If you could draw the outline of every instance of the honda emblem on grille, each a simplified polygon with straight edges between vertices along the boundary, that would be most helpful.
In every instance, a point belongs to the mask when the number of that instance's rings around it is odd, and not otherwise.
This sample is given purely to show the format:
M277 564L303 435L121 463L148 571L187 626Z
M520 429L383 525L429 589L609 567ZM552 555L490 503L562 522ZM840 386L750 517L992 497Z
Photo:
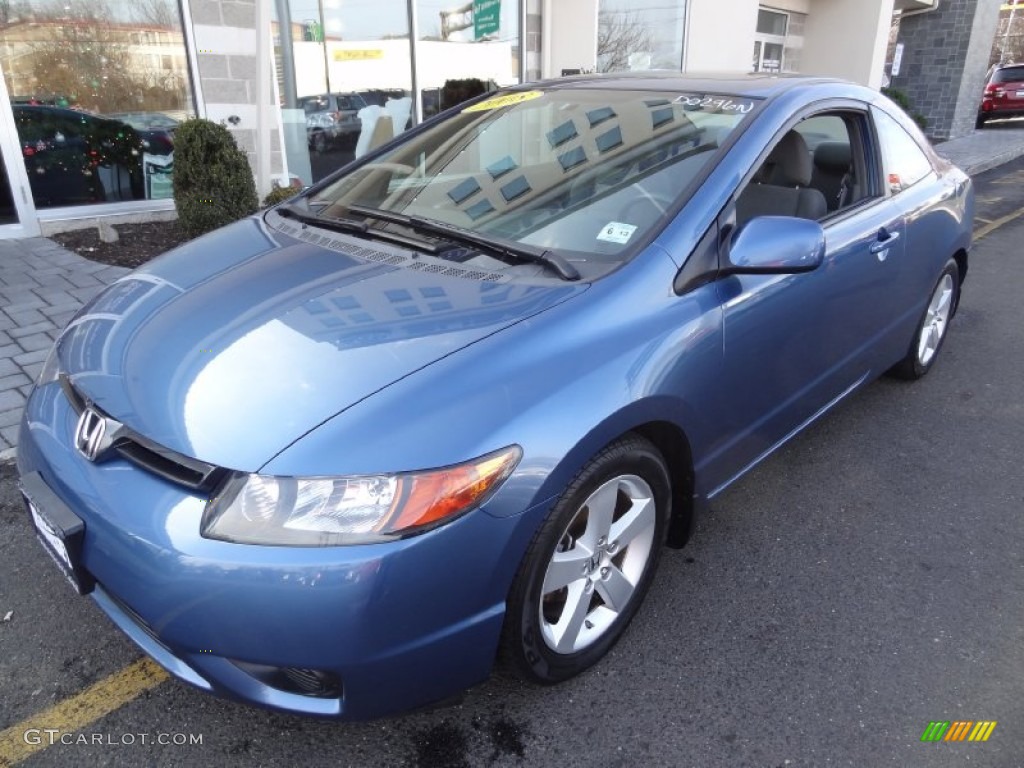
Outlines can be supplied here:
M86 407L79 418L75 434L75 445L78 451L89 461L95 461L102 447L106 431L106 419L91 407Z

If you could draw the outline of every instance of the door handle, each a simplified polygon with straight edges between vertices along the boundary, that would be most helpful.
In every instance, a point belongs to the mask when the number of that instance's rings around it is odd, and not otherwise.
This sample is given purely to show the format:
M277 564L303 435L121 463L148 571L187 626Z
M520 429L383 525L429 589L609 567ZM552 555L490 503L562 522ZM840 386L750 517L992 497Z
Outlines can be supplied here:
M900 232L890 232L883 230L878 235L879 239L869 247L871 253L877 254L890 248L900 236Z

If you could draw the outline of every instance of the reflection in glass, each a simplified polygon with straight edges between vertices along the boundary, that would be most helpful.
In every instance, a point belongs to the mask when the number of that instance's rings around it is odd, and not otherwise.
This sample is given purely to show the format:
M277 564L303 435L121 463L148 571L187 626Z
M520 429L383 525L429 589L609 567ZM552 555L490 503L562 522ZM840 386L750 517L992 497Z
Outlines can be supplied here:
M576 266L610 268L663 219L715 155L730 134L755 107L752 100L706 94L593 88L581 89L535 89L500 107L486 101L457 112L344 176L310 198L308 214L368 224L378 234L412 237L436 246L454 230L559 252ZM544 273L531 259L511 259L512 265L461 241L449 243L444 255L464 267Z
M412 125L411 68L407 3L402 0L281 0L274 0L273 32L289 171L307 184L315 182Z
M71 3L29 0L4 5L0 20L0 62L11 97L18 134L36 207L44 207L124 200L170 197L174 127L193 112L179 10L173 0L146 0L133 4L103 0L77 0Z
M682 66L683 34L685 15L685 0L668 0L652 4L638 5L630 0L599 0L597 66L599 72L632 71L658 69L680 70Z
M490 0L475 8L475 4L450 0L417 0L418 40L417 82L421 92L424 119L481 93L502 86L517 84L520 79L520 4L512 0Z

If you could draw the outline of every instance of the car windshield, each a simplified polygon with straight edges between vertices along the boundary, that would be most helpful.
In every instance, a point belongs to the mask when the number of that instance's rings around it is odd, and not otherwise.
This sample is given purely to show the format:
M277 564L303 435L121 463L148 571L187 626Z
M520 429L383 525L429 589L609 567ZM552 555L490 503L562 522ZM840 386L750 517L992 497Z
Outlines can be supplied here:
M998 70L993 74L992 83L1024 82L1024 66L1009 67Z
M497 95L467 107L351 171L310 196L309 207L323 217L364 221L392 229L403 227L397 215L441 223L452 228L539 251L550 250L577 263L620 263L645 236L662 225L671 209L712 159L726 138L753 111L757 101L746 97L598 88L519 91ZM367 210L390 214L389 223L381 222Z

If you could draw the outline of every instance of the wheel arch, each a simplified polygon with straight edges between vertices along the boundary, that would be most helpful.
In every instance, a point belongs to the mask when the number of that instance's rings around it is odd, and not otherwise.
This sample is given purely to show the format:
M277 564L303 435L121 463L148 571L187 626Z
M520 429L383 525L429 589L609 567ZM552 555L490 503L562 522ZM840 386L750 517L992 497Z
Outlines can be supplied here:
M682 548L688 541L693 531L695 515L694 490L694 466L690 442L685 432L676 424L666 421L653 421L636 426L630 431L641 435L653 443L665 460L668 466L673 485L671 519L667 541L667 545L672 548Z
M673 412L672 406L678 408L679 402L668 403L669 398L652 398L647 400L637 401L593 427L564 457L548 476L538 498L558 496L591 459L614 442L631 433L641 435L653 444L666 461L672 483L672 499L671 520L667 543L671 548L682 548L691 536L697 507L694 457L691 437L679 422L664 418L664 414Z
M957 302L954 308L954 314L958 308L962 295L962 289L968 270L968 254L966 250L961 248L952 256L958 267L958 281Z

